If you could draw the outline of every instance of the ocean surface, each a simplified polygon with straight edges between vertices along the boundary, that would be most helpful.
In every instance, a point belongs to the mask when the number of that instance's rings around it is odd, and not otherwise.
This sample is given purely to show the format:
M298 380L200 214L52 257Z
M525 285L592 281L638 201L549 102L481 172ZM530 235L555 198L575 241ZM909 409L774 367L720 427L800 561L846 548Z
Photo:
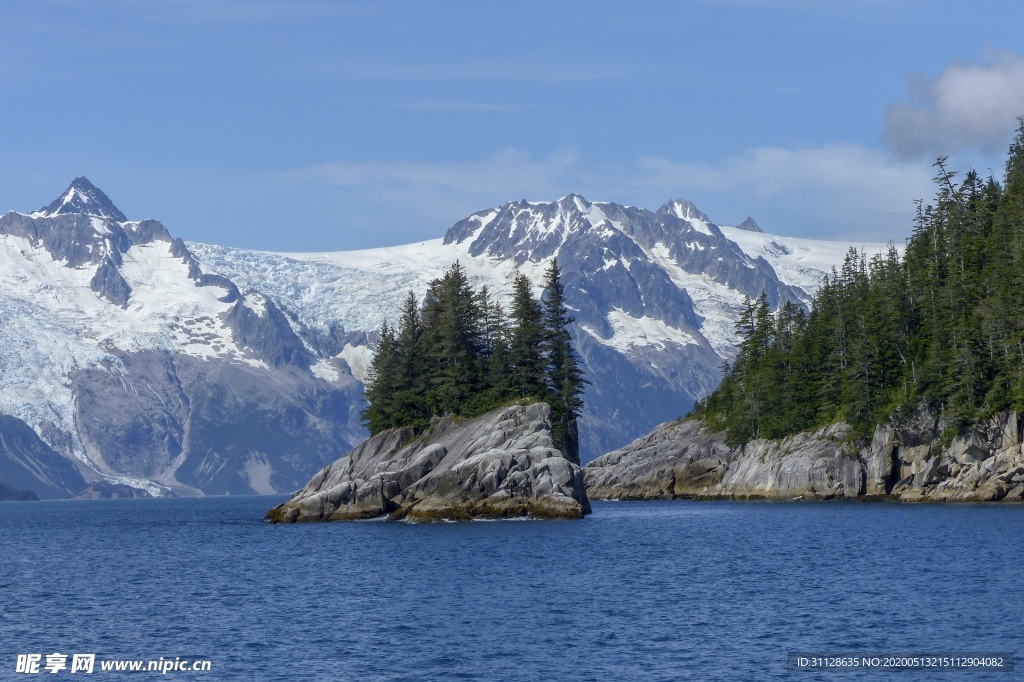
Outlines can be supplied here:
M0 503L0 679L342 680L922 680L1007 680L1024 678L1024 506L863 503L599 502L584 521L481 522L425 525L373 522L270 526L261 516L283 496ZM903 654L923 653L1016 652L1015 672L805 672L786 669L790 652ZM117 673L100 671L100 660L209 660L210 671ZM18 654L68 654L68 670L17 674ZM96 653L94 675L69 672L73 653Z

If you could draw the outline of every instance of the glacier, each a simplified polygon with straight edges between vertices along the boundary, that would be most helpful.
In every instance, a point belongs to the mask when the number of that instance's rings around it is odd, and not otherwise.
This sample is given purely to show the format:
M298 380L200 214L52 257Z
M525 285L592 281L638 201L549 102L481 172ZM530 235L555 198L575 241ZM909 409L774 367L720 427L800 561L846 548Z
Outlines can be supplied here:
M519 201L483 210L457 223L444 238L397 246L361 250L315 253L262 252L200 243L188 244L197 258L247 288L262 290L301 326L313 333L341 340L334 351L362 381L376 334L384 320L397 321L401 302L410 290L421 300L429 282L457 260L465 267L474 284L506 296L517 271L527 275L540 295L543 273L551 258L559 258L569 305L577 319L573 332L591 385L581 428L584 460L592 458L665 420L685 414L695 401L718 384L722 363L733 358L738 339L734 327L746 297L755 298L764 290L775 305L786 299L807 305L829 268L843 261L849 244L793 238L717 225L688 201L674 199L656 212L569 195L554 202ZM883 244L862 244L863 250L885 250Z
M89 180L78 177L53 203L33 213L10 212L0 218L0 412L10 441L17 434L18 449L0 455L0 480L36 478L48 494L77 494L84 485L125 484L155 495L266 493L292 490L367 435L359 418L374 343L383 321L396 321L407 291L422 299L429 282L458 260L476 285L507 297L516 273L525 273L540 296L544 271L553 257L560 263L578 353L590 383L580 427L582 459L592 459L683 413L715 386L738 341L733 326L745 299L765 294L774 307L788 300L807 306L825 273L844 258L850 245L762 233L750 219L738 227L719 226L687 200L673 200L654 211L570 195L554 201L518 201L482 210L454 224L442 238L374 249L312 253L265 252L177 240L158 221L131 221ZM857 248L874 253L886 245L860 243Z

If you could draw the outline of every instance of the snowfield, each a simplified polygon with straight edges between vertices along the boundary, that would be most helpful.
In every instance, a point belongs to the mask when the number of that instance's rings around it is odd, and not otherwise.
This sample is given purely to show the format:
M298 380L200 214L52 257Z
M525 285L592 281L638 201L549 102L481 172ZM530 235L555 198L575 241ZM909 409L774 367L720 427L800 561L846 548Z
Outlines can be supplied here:
M0 226L0 412L25 420L41 438L104 478L156 491L153 483L89 461L97 446L92 435L83 437L76 379L95 367L143 410L127 427L141 439L166 427L145 421L154 410L177 414L163 397L178 395L174 377L163 371L140 378L140 365L128 361L149 350L208 361L203 367L244 365L247 381L282 387L284 403L302 400L288 382L301 375L306 392L342 390L351 392L344 438L359 442L359 383L367 382L374 335L385 321L396 322L408 291L421 301L429 283L458 260L476 287L486 286L507 305L517 271L528 276L538 296L549 261L556 256L570 282L566 298L575 309L577 346L591 379L580 435L595 457L684 412L718 381L723 360L732 359L738 339L734 327L745 299L767 289L774 299L810 302L824 275L845 258L849 244L787 237L716 225L688 201L673 201L654 212L570 195L555 202L515 202L481 211L452 226L446 238L375 249L311 253L262 252L194 242L182 249L159 223L128 221L100 190L81 177L49 207L33 213L8 213ZM242 478L253 492L272 491L272 479L286 466L301 469L302 463L255 451L238 454ZM326 432L335 415L316 411L328 401L301 405ZM178 446L201 458L206 451L183 431ZM227 461L218 453L193 471L212 471ZM854 244L869 254L886 250L885 244ZM91 428L103 428L93 405ZM289 357L297 361L281 370L278 359ZM622 395L636 396L635 405L623 406Z
M351 251L300 253L254 251L200 243L188 243L189 249L202 261L230 278L243 289L256 289L267 294L311 329L325 332L338 325L348 332L376 332L384 321L398 320L401 303L409 290L421 298L431 280L438 277L457 260L464 266L475 286L487 285L491 291L507 297L517 270L529 276L539 295L546 262L527 261L518 268L509 260L469 255L470 240L445 245L441 238L406 245ZM806 291L805 303L809 303L826 273L842 262L851 244L780 236L723 226L719 230L752 258L764 257L785 282ZM653 248L641 247L648 257L664 269L675 284L688 292L704 322L700 332L723 359L731 358L738 339L734 329L745 295L702 275L686 272L675 263L662 243ZM594 329L582 327L599 342L620 351L639 345L685 345L697 342L690 334L657 320L623 317L620 310L607 318L615 331L614 337L604 338ZM595 221L592 230L614 225L596 205L586 211ZM866 243L856 246L870 254L885 251L886 244ZM693 218L699 223L698 231L710 233L705 221ZM482 224L496 216L495 210L481 216ZM608 258L605 268L620 262L619 258ZM552 228L538 225L535 229L546 233Z
M790 237L745 231L736 227L720 226L722 233L731 240L737 243L744 252L753 257L760 256L769 262L783 281L797 286L812 295L817 291L825 274L830 272L833 266L838 270L851 247L870 256L879 253L886 253L889 245L875 242L854 243Z

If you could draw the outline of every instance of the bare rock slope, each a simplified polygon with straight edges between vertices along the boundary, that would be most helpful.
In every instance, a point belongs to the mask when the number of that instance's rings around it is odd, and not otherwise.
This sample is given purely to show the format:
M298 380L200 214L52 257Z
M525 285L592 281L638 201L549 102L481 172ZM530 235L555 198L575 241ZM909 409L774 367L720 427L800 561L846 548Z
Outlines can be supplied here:
M945 426L940 419L922 411L903 424L878 426L869 442L855 442L849 437L850 427L842 423L778 440L756 440L741 446L727 446L723 433L711 433L700 421L679 421L662 424L651 433L588 464L585 470L587 493L593 499L818 499L887 498L903 501L1020 501L1024 496L1024 458L1021 415L1004 412L948 441L941 438Z
M266 518L279 523L365 519L387 516L393 519L428 520L460 520L527 516L541 518L580 518L591 512L583 484L583 472L552 445L548 405L538 404L501 408L467 421L445 416L425 434L417 437L411 428L386 430L368 439L345 456L324 468L288 501L269 511Z

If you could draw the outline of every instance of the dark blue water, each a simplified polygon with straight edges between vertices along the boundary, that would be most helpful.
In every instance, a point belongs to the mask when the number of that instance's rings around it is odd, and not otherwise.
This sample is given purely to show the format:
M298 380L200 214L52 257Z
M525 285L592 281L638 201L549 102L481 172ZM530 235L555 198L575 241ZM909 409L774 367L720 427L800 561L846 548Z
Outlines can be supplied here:
M0 679L78 679L67 672L35 676L14 674L17 653L97 653L97 659L210 659L211 673L170 673L166 679L267 680L426 680L933 679L936 673L842 673L786 672L787 651L843 652L1008 651L1024 654L1024 506L948 506L839 503L793 504L665 502L655 503L594 503L594 514L582 522L501 522L424 525L373 522L271 526L260 519L279 497L0 503ZM1024 668L1018 656L1017 673L941 673L942 679L1020 679ZM97 671L89 679L116 679L119 675ZM131 679L162 677L142 672Z

